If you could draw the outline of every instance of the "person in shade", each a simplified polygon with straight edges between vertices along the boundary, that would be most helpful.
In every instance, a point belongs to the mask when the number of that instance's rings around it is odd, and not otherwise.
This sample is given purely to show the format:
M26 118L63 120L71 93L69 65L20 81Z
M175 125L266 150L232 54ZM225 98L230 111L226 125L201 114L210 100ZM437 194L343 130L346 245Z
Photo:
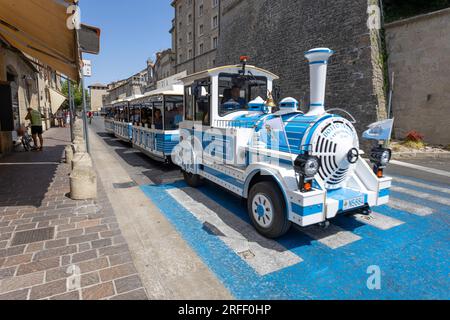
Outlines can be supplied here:
M33 108L29 108L27 109L28 113L25 119L25 120L29 120L31 122L31 126L32 136L34 142L34 146L33 150L38 151L43 151L43 143L44 145L43 136L43 132L42 119L45 117L38 111L33 109ZM39 137L40 146L38 147L37 141Z

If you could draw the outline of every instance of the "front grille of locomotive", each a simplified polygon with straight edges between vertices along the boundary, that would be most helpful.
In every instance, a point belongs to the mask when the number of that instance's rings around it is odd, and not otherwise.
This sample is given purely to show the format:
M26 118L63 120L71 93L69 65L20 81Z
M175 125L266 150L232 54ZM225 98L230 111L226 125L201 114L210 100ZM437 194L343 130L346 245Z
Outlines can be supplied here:
M337 189L345 182L355 167L348 161L348 152L353 148L359 149L359 142L357 136L356 131L351 123L345 119L341 118L334 118L327 121L317 129L312 140L311 153L319 158L321 162L320 168L318 174L321 179L325 182L327 189Z

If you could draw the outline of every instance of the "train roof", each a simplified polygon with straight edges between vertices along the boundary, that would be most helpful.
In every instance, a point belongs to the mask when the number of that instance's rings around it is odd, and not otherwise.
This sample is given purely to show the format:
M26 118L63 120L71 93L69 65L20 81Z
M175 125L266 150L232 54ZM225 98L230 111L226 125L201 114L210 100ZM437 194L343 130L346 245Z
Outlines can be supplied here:
M242 65L228 65L206 70L192 74L180 79L184 84L188 84L198 79L214 76L224 72L238 73L242 69ZM279 79L279 77L273 73L269 71L250 65L246 65L246 71L251 70L258 74L254 75L264 75L273 80Z

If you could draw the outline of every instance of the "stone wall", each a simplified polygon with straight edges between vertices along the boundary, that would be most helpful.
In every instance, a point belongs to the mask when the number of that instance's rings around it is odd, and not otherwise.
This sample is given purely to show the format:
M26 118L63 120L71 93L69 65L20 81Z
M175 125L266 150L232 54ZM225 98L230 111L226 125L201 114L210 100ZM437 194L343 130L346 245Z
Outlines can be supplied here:
M358 121L356 127L361 133L367 125L386 116L386 109L383 86L384 86L382 64L377 72L374 68L373 59L382 59L377 45L373 45L379 32L370 32L367 24L368 18L367 9L372 0L337 0L333 1L325 0L221 0L221 31L217 61L218 65L238 63L240 55L250 55L250 64L259 66L275 73L281 78L278 82L282 90L282 96L292 96L300 100L304 110L309 101L309 68L304 57L304 52L314 47L328 47L336 51L330 62L328 77L326 104L328 108L342 108L350 112Z
M393 100L393 112L396 119L395 124L395 136L401 139L412 129L424 134L427 143L450 145L450 42L450 8L437 12L399 21L386 25L386 35L389 57L389 71L395 73L395 80Z

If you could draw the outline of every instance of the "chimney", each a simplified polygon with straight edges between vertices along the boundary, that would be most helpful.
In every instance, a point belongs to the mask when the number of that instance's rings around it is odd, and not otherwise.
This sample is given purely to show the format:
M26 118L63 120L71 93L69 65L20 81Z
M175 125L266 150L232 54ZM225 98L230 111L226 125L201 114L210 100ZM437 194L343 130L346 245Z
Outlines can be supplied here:
M309 51L305 53L305 57L308 59L310 67L310 109L307 116L319 116L325 114L325 99L326 81L328 61L330 57L334 54L334 51L327 48L317 48Z

